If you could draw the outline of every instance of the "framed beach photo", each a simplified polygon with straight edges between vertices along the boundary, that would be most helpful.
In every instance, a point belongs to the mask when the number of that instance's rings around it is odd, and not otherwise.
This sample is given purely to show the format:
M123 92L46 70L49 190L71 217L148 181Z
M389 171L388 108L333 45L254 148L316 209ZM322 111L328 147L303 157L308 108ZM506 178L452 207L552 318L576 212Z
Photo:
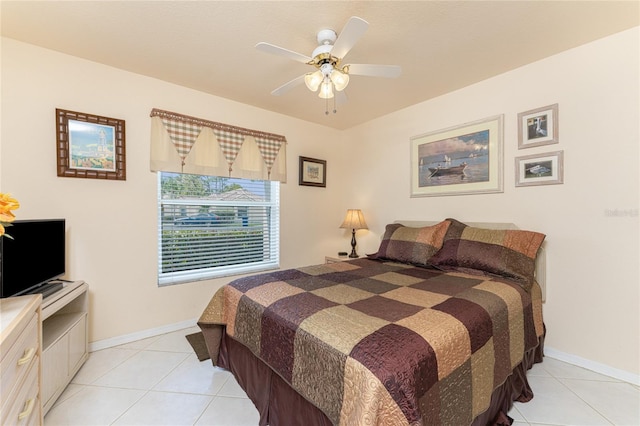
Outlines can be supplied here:
M72 177L117 180L126 180L125 127L124 120L60 109L56 109L56 123L57 135L56 139L57 159L57 175L63 177Z
M515 159L515 172L516 180L515 187L557 184L563 184L563 150L554 152L517 157Z
M520 149L546 145L555 144L559 142L558 104L551 105L524 112L518 114L518 148Z
M306 186L326 187L326 161L307 157L299 156L299 185Z
M411 197L457 195L503 192L503 114L474 122L413 137L410 140L410 149Z

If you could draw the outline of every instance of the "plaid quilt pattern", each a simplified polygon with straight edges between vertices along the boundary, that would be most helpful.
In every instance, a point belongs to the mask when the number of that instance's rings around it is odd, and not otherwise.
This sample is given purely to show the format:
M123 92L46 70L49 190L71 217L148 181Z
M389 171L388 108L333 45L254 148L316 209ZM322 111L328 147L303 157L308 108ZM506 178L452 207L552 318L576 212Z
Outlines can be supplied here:
M408 425L431 424L468 424L489 407L491 394L522 360L525 352L537 346L543 331L540 290L537 285L529 292L507 280L454 272L446 272L403 264L367 259L358 259L345 262L318 265L274 272L238 279L219 289L202 315L199 323L224 325L228 334L246 346L291 385L296 391L323 411L334 424L379 424Z

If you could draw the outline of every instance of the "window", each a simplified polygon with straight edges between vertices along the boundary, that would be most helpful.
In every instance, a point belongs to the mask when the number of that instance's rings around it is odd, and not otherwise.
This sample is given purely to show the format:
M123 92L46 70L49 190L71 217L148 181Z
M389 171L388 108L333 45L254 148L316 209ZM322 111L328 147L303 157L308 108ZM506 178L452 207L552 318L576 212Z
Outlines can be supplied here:
M279 182L241 179L162 172L158 172L158 213L159 217L158 252L158 285L166 285L278 268L279 260Z

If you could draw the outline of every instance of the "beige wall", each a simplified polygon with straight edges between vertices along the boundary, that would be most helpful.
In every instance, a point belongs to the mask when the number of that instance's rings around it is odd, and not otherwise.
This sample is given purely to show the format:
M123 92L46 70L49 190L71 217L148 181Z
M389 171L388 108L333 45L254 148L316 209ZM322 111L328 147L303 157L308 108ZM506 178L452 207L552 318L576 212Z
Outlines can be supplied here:
M548 264L548 289L544 314L548 331L546 345L558 351L636 374L640 372L639 265L639 232L638 219L639 197L639 32L636 28L544 60L370 122L346 132L355 159L353 193L364 213L372 232L360 232L359 241L371 251L375 249L385 224L397 219L439 219L452 216L461 220L512 222L522 227L547 234ZM409 198L409 137L485 118L504 113L504 193L461 196ZM517 113L555 103L559 104L560 144L517 150ZM564 150L565 162L564 184L516 188L514 184L514 157L557 150ZM633 216L612 216L616 210Z
M0 173L1 191L13 193L22 204L16 212L19 219L62 217L67 219L68 245L67 278L86 280L90 286L90 342L99 341L197 318L217 287L229 280L224 279L157 288L157 244L156 175L149 170L150 110L155 107L238 126L286 135L288 141L288 183L281 185L281 265L285 267L321 263L326 253L335 251L335 240L343 237L346 246L349 241L339 226L348 206L334 201L342 191L340 165L345 161L336 149L343 145L340 132L156 80L4 38L2 42L2 133ZM110 181L56 177L55 108L91 113L126 120L127 181ZM298 159L299 155L328 160L327 189L298 186ZM322 104L317 113L323 114Z
M197 318L213 291L227 279L160 288L156 284L156 178L149 170L149 111L155 107L287 136L289 182L282 186L281 265L287 267L321 262L324 255L349 249L349 233L337 228L347 208L362 208L371 230L358 232L359 253L375 251L385 224L397 219L439 219L450 216L469 221L510 221L523 228L546 232L549 261L547 302L544 309L548 333L547 345L558 351L638 375L639 348L638 192L639 142L638 32L637 28L564 53L345 131L340 132L144 77L2 38L2 109L0 157L0 190L14 193L22 203L19 218L62 217L68 218L69 278L87 280L91 287L91 342ZM409 198L409 137L487 117L504 113L504 194ZM54 111L56 107L126 119L127 133L127 182L114 182L56 177ZM560 106L560 145L517 150L516 113L557 102ZM516 156L557 150L565 150L565 185L514 188L514 160ZM328 160L328 184L326 189L297 186L298 155ZM607 214L614 211L636 211L633 217Z

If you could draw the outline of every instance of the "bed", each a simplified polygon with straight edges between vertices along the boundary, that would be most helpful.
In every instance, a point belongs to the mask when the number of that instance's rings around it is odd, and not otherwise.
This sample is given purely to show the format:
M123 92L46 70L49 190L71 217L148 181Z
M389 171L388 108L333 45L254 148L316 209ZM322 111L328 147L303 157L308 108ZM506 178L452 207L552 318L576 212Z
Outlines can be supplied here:
M451 218L435 223L395 223L387 225L378 251L374 255L348 261L281 270L237 279L217 290L198 321L214 365L230 370L257 408L261 425L462 425L511 424L506 414L515 400L525 402L534 397L525 373L534 363L542 361L545 330L542 314L543 289L537 281L542 278L544 234L516 229L511 224L469 224Z

